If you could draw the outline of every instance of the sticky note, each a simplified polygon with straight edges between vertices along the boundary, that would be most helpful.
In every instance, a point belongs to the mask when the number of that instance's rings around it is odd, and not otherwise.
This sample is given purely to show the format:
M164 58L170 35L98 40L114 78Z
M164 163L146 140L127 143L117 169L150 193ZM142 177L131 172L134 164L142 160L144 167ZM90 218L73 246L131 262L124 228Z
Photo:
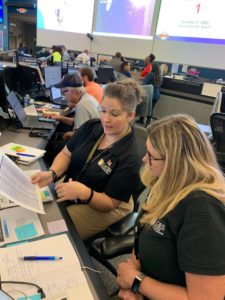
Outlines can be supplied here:
M48 229L50 234L54 234L62 232L68 231L68 229L64 220L62 219L59 220L50 222L47 223Z
M17 298L17 300L40 300L41 299L41 295L39 294L36 294L28 296L23 297L25 296Z
M22 226L18 227L15 228L15 232L18 240L22 240L37 236L37 231L34 224L32 223L28 224L26 224Z

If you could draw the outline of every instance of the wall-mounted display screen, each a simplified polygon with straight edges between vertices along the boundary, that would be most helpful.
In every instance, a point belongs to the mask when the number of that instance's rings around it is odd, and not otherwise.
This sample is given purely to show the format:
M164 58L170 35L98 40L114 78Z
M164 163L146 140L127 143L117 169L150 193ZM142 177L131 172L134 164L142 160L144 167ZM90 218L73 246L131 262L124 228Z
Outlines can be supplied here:
M156 35L157 39L172 41L219 44L225 44L225 32L224 34L225 22L224 14L225 6L225 1L217 0L162 0L158 23Z
M0 0L0 23L3 23L3 0Z
M135 38L152 38L151 30L155 4L155 0L98 0L96 10L96 19L94 33L100 35L117 36Z
M94 7L94 0L84 0L80 1L70 0L38 0L37 13L37 28L42 29L60 31L79 33L83 33L85 34L91 32L92 28L93 13Z

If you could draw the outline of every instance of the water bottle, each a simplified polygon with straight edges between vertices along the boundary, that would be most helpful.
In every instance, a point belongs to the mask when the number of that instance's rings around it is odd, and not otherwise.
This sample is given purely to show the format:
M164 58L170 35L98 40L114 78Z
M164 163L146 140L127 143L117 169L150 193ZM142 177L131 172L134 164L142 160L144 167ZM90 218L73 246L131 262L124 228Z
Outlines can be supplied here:
M27 95L24 97L24 107L31 105L30 104L30 98L29 94L25 94Z

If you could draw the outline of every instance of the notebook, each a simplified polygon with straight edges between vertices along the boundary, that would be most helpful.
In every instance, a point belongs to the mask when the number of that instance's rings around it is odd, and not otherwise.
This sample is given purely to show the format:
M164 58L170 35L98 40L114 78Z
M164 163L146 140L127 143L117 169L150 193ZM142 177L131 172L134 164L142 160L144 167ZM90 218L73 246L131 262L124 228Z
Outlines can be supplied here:
M0 151L1 151L10 157L11 156L17 157L16 158L15 162L23 164L28 165L32 163L37 160L44 155L46 151L37 148L31 147L24 145L12 143L8 143L0 147Z
M48 130L52 130L54 127L52 123L44 122L39 121L39 117L37 116L27 115L21 104L19 100L13 91L7 96L7 99L10 105L14 111L19 120L24 128L44 129Z

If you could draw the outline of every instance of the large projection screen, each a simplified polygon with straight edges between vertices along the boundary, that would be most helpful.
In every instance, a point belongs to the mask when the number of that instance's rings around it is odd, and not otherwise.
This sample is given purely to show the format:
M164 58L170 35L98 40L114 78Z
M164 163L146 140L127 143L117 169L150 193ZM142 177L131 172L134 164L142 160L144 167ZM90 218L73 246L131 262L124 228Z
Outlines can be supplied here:
M37 7L37 44L45 46L51 46L55 44L64 44L68 49L82 50L86 48L90 48L90 39L86 35L92 31L93 16L94 8L94 0L84 0L80 1L68 0L38 0Z
M225 23L224 13L225 5L225 1L217 0L162 0L153 50L159 60L167 62L174 62L182 64L187 64L199 66L223 69L225 68L225 31L224 33Z
M95 16L94 20L93 33L94 38L91 50L96 53L113 54L118 51L122 52L123 55L129 57L143 58L151 52L153 43L153 38L156 26L157 16L159 4L160 1L154 0L97 0L95 6Z

